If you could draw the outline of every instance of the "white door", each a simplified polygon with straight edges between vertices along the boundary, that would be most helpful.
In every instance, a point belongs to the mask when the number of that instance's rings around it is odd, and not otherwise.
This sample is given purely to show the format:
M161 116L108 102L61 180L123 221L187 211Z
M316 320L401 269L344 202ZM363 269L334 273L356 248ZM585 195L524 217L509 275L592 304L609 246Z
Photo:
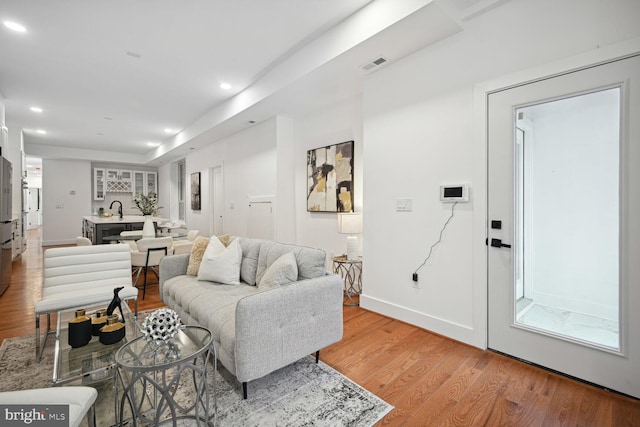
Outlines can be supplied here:
M209 226L211 235L223 235L223 223L224 201L224 190L222 166L217 166L209 169L209 174L211 178L210 187L212 190L212 194L210 200L210 207L212 214L210 217L210 222Z
M488 343L490 348L593 383L640 398L640 246L640 55L489 94L488 99Z
M261 200L259 201L250 201L249 205L247 231L247 237L274 240L273 211L273 201Z

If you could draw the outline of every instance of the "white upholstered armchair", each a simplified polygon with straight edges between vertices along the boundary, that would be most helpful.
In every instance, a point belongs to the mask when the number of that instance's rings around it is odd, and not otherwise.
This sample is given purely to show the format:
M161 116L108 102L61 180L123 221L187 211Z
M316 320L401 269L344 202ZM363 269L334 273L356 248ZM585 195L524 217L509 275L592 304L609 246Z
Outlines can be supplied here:
M114 288L123 287L119 294L122 300L135 299L135 311L137 315L137 302L138 290L132 285L131 274L131 254L129 245L120 244L79 246L45 249L42 291L42 299L35 304L36 350L36 359L40 360L46 339L50 331L50 314L58 312L56 333L59 337L61 326L61 312L110 302L114 295ZM47 314L47 330L41 342L40 334L40 316Z

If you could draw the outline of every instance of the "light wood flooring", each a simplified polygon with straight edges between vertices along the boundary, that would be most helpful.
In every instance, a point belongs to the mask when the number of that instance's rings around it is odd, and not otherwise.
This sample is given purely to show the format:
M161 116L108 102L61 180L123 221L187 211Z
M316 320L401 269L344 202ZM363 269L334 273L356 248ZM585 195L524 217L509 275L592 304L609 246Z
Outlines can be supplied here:
M378 425L409 426L596 426L601 427L640 426L640 401L596 388L494 353L474 348L399 321L356 307L344 307L344 337L342 341L321 351L321 360L393 405L395 409L381 421ZM29 234L28 251L14 265L11 285L0 298L0 341L6 338L34 333L33 305L38 299L42 276L42 249L39 244L39 232L33 229ZM151 273L145 301L140 300L139 309L146 310L163 306L159 299L156 277Z

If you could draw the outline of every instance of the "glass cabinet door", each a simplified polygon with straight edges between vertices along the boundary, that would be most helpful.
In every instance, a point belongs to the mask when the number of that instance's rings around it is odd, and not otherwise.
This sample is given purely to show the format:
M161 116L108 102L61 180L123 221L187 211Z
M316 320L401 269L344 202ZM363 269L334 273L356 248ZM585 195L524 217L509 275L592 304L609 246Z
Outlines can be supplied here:
M145 187L144 180L145 176L145 172L135 171L133 173L133 195L135 198L136 194L146 194L145 191Z
M157 194L157 174L154 172L149 172L146 174L147 178L147 194L152 193L152 192Z
M95 168L94 171L94 200L105 200L105 169Z

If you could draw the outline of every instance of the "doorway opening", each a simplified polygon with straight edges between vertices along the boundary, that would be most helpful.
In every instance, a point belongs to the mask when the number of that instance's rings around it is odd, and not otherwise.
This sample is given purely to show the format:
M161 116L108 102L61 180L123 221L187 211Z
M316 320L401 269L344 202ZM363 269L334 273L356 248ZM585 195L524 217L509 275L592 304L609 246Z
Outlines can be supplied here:
M515 108L516 186L516 207L515 326L614 351L620 351L619 266L620 194L620 86L595 91Z

